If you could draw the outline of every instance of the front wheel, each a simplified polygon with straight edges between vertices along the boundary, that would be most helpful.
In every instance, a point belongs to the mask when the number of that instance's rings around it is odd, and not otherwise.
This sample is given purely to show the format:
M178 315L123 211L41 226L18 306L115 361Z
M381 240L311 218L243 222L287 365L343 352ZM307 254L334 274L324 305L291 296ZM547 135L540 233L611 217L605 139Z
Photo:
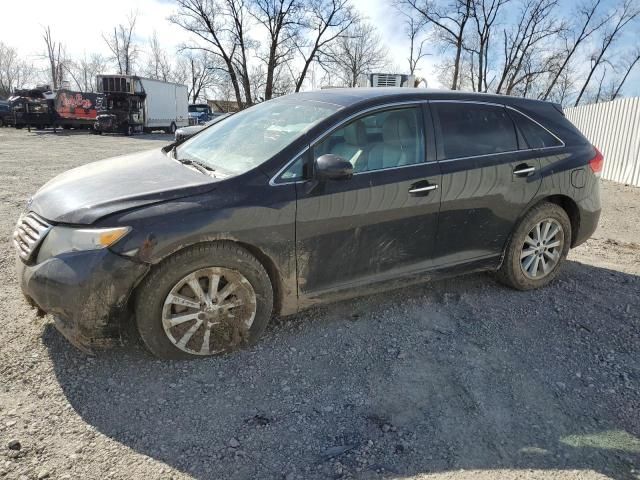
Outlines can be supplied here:
M548 284L559 274L560 268L568 253L570 247L572 234L570 221L564 209L555 204L546 202L535 206L524 216L518 224L508 244L503 261L497 276L499 281L513 288L520 290L528 290L542 287Z
M136 298L135 311L138 330L145 345L151 353L160 358L169 359L188 359L225 353L248 343L254 343L265 329L273 310L273 292L270 280L264 268L257 259L244 249L230 242L196 245L177 253L155 268L143 282Z

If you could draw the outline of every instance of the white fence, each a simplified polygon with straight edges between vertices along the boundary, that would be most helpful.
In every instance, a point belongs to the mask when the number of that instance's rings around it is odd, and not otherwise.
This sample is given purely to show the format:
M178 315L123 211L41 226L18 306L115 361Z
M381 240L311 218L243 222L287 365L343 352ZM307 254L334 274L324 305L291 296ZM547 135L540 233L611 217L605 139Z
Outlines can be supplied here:
M603 154L605 159L602 178L640 187L640 97L634 97L565 109L566 116Z

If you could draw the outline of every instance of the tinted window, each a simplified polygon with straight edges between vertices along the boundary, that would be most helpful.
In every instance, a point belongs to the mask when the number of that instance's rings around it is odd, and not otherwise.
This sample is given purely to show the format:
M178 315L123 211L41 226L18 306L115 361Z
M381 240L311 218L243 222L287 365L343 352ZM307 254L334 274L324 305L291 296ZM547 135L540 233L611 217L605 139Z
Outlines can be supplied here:
M435 113L439 120L445 159L491 154L503 152L514 151L518 149L515 129L512 121L503 107L465 103L432 103Z
M527 143L529 148L542 148L563 145L558 139L545 129L525 116L515 111L510 112ZM522 146L522 148L526 148L526 146Z
M362 117L335 131L315 147L314 152L315 158L331 153L339 156L351 162L354 168L354 173L392 168L420 163L425 161L422 121L421 112L417 107L381 111Z

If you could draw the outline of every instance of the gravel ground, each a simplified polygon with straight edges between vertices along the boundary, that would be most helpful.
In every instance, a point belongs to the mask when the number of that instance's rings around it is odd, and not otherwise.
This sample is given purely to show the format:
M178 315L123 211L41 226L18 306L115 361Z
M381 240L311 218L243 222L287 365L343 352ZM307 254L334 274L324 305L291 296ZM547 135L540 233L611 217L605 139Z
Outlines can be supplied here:
M0 128L0 242L0 302L4 311L0 336L0 477L33 479L174 478L250 479L401 478L426 479L640 479L640 189L603 182L603 218L594 238L572 252L562 274L552 286L536 292L517 292L500 286L487 274L470 275L320 308L273 322L258 346L222 357L194 362L157 362L135 345L128 345L91 358L76 351L54 330L50 317L38 318L19 295L10 240L14 223L31 193L57 173L92 160L163 145L170 137L158 134L128 138L82 134L18 131Z

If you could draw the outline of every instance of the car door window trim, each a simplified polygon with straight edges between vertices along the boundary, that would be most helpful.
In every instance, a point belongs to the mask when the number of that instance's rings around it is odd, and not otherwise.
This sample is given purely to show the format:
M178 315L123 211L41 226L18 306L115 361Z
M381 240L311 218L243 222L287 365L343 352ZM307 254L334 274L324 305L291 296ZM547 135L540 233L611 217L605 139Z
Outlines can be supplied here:
M513 106L491 102L467 100L444 100L429 100L429 103L455 103L485 105L504 108L511 110L523 116L543 129L559 141L560 145L536 148L528 148L516 150L501 152L460 157L441 159L437 161L442 163L451 161L485 157L498 155L509 154L520 152L535 151L540 151L544 150L562 148L566 146L565 142L543 125Z
M323 140L349 122L370 113L382 110L392 109L395 107L407 107L412 106L419 107L429 101L428 100L415 100L389 103L373 106L363 110L354 113L337 122L308 144L301 152L296 155L269 180L269 185L274 186L279 186L306 182L307 179L281 183L277 182L278 177L292 165L297 159L301 155L310 149L314 147ZM416 164L393 167L363 172L354 173L354 175L359 175L365 173L371 173L379 171L387 171L395 169L427 164L425 154L425 161Z
M530 148L501 152L444 159L438 159L437 162L441 163L478 158L532 151L539 151L562 148L566 146L565 142L543 125L513 106L493 102L466 100L449 100L445 99L437 100L432 100L426 99L400 102L396 102L370 107L362 111L356 112L337 122L322 134L317 137L308 145L296 155L270 179L269 185L276 186L295 184L307 181L307 179L303 179L289 182L277 182L278 177L288 169L297 159L311 148L345 124L359 117L379 110L383 110L399 106L419 106L432 103L461 103L485 105L506 108L516 112L538 125L559 141L561 145L537 148ZM376 170L354 173L354 175L358 175L383 171L388 171L401 168L413 167L431 163L426 161L415 164L385 168Z

